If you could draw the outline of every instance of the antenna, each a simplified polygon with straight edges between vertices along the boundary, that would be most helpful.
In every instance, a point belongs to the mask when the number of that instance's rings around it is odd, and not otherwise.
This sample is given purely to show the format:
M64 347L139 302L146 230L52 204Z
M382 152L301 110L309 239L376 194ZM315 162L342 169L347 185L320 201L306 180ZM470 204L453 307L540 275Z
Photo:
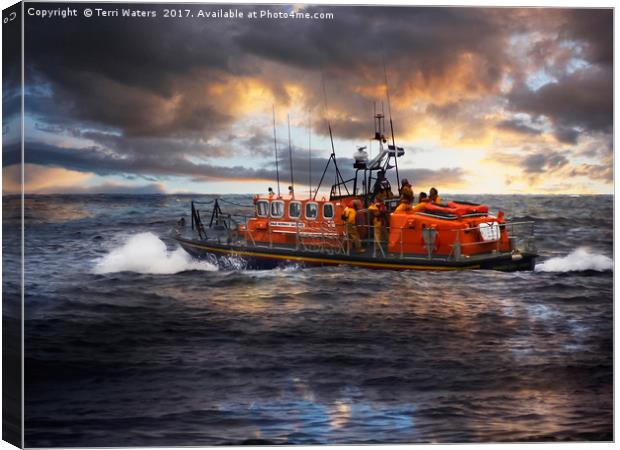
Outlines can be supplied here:
M335 187L337 187L339 196L341 196L341 185L345 188L347 195L350 195L348 188L338 168L336 159L333 139L333 135L330 122L327 113L327 100L325 84L324 73L321 73L323 94L324 100L324 114L328 127L332 150L331 154L315 191L313 199L315 199L330 163L333 161L335 169L335 182L332 187L332 191L330 194L330 198L331 198Z
M324 101L324 113L326 121L328 126L330 137L332 151L332 155L336 156L335 155L335 151L331 126L328 116L327 100L325 82L324 75L322 72L322 86Z
M287 114L288 132L289 157L290 167L290 171L291 187L294 193L294 185L293 164L293 159L291 141L290 117L290 116L291 115Z
M308 116L308 128L309 132L308 137L308 169L309 175L308 179L309 193L309 197L313 196L312 195L311 181L312 179L312 172L311 149L311 142L312 120L312 112L310 108Z
M280 196L280 182L279 178L278 157L277 147L276 130L275 108L275 104L272 105L273 113L273 126L274 142L275 162L276 168L277 184L277 188L278 196Z
M397 179L397 186L399 194L401 189L400 184L398 166L398 149L396 148L395 141L393 124L391 110L391 106L389 92L387 72L385 61L385 59L383 56L383 64L385 83L387 103L388 105L388 110L392 140L392 144L395 154L394 152L395 167Z

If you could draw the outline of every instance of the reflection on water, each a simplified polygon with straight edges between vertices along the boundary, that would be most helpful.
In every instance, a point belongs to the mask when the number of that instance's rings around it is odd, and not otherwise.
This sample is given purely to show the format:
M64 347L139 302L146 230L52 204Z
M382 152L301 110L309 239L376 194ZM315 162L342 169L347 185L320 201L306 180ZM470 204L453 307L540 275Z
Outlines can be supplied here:
M580 408L593 407L583 397L565 392L560 393L552 389L525 389L499 393L476 395L472 393L457 397L448 395L433 399L428 394L418 393L419 402L398 402L389 404L371 397L361 390L355 398L344 395L329 403L325 402L308 390L308 386L295 379L293 392L288 392L275 400L253 401L244 413L235 405L219 405L222 413L235 412L238 420L258 424L251 435L271 443L298 443L415 442L470 442L547 440L551 437L562 439L570 437L571 431L566 428L566 422L578 421ZM584 429L596 430L598 426L596 420ZM289 426L284 426L279 417L287 417ZM294 395L295 389L300 389L299 395ZM358 436L369 436L362 440Z
M247 409L247 416L253 423L262 424L253 431L254 438L260 438L272 443L288 443L292 441L298 443L333 443L356 442L355 435L358 433L374 435L377 443L391 436L398 435L415 441L413 415L415 411L414 405L395 405L391 407L380 404L367 403L362 392L358 391L355 397L344 395L333 402L322 402L309 389L307 384L296 378L292 382L292 392L288 392L280 398L261 402L254 401ZM284 416L290 419L290 429L285 428L278 418ZM221 405L222 412L236 410L236 405Z

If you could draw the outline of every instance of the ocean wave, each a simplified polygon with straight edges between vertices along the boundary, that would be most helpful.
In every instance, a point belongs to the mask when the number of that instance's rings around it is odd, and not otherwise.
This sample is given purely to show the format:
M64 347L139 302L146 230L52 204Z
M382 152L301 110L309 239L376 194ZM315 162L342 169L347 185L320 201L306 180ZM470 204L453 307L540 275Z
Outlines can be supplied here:
M169 251L164 242L151 232L147 232L132 235L119 247L113 249L105 256L97 260L93 272L97 274L103 274L121 272L135 272L145 274L173 274L186 271L213 271L218 270L217 266L208 262L195 260L181 248Z
M555 257L536 265L535 270L538 272L561 272L584 271L590 270L603 272L613 270L613 260L607 256L591 252L588 248L580 247L564 257Z

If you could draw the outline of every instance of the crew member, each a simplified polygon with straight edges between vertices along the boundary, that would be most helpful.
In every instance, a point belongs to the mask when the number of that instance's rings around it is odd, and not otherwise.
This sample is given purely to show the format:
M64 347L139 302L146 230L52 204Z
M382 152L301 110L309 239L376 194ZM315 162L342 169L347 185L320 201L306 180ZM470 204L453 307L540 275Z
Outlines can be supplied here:
M413 198L414 196L411 185L406 178L402 180L400 192L401 196L410 198L410 202L413 202Z
M289 195L292 197L294 197L294 190L293 186L289 186L288 188L289 192Z
M383 197L388 199L393 197L393 195L389 181L385 176L385 170L380 170L377 174L377 179L374 186L373 191L373 197L376 197L377 194L381 193Z
M362 246L357 228L357 224L356 222L358 206L357 202L353 200L350 205L346 207L343 213L342 218L345 222L345 226L346 232L348 239L348 249L350 252L351 241L353 245L358 252L363 252Z
M383 200L383 196L381 195L377 195L375 199L374 204L378 209L380 218L383 222L384 226L387 226L388 210Z
M402 213L406 213L411 211L411 202L409 198L407 197L401 196L401 199L399 204L393 213L397 214Z
M438 195L438 192L436 188L432 187L429 192L429 203L439 204L441 203L441 199Z
M388 206L384 203L382 195L378 195L375 199L374 203L377 207L379 211L379 216L382 221L382 230L383 236L388 236L389 218Z
M368 210L371 215L372 220L373 230L374 244L373 255L376 255L377 250L383 254L383 250L381 245L383 237L383 233L384 221L381 216L381 212L378 205L375 203L369 206Z
M268 193L269 197L271 197L275 195L274 191L273 191L272 187L269 187L268 189Z
M416 205L412 208L412 212L416 212L423 211L426 207L426 206L429 202L427 194L424 192L420 192L419 197L418 204Z

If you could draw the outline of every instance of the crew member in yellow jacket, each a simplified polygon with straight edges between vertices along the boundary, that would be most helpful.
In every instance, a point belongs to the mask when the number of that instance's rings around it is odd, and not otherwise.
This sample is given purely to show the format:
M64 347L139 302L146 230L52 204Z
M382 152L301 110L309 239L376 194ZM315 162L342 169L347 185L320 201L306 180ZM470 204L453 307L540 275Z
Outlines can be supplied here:
M400 192L400 196L408 198L412 203L414 195L413 192L412 187L408 180L406 178L402 180L402 182Z
M383 237L383 231L384 221L379 208L378 204L373 204L369 206L368 210L371 214L373 227L374 247L373 254L376 255L377 250L383 254L383 250L381 245Z
M401 197L401 200L394 212L396 214L404 213L408 213L411 209L411 202L409 198L405 197Z
M441 203L441 199L438 195L438 192L436 188L432 187L429 192L429 203L439 204Z
M350 250L351 241L358 252L363 252L363 251L358 231L357 230L357 222L356 224L358 206L357 202L353 201L350 205L346 207L343 213L342 218L345 222L345 226L348 239L348 250Z

